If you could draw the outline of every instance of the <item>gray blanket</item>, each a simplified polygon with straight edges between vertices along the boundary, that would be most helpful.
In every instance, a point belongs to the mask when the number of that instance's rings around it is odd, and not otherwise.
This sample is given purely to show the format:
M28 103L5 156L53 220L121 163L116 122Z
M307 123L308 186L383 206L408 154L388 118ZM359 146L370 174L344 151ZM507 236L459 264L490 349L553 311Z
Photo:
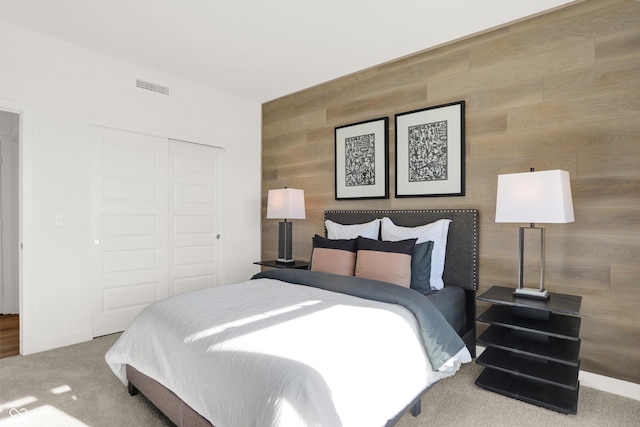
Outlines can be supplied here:
M440 369L445 362L459 352L465 344L439 311L425 296L411 289L379 281L350 276L337 275L306 270L288 269L274 269L255 274L251 279L262 278L275 279L295 284L310 286L372 300L401 305L413 313L419 326L425 350L434 370Z

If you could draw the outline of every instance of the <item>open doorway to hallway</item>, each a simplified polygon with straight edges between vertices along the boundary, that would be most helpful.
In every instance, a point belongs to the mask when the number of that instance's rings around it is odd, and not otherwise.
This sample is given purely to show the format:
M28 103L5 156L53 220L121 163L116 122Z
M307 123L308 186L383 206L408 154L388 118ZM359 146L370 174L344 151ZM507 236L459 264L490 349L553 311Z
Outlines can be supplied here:
M19 166L20 114L6 111L0 111L0 358L8 355L19 354L19 215Z

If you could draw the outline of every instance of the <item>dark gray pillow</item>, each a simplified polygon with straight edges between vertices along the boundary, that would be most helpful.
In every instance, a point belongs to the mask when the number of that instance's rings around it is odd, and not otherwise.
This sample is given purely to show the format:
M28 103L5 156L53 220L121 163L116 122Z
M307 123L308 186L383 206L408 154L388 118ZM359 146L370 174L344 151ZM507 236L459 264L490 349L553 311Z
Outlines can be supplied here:
M411 288L425 295L432 293L433 291L430 285L431 265L432 253L434 245L434 241L427 241L423 243L416 244L413 251L411 263L411 281L410 288Z
M313 239L313 248L318 248L336 249L343 250L351 252L357 252L357 239L332 239L326 238L316 234Z

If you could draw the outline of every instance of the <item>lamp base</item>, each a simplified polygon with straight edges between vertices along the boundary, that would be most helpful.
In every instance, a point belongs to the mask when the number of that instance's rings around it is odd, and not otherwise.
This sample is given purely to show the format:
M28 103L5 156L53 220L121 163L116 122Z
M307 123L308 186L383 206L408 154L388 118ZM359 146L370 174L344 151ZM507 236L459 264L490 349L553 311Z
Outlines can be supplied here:
M285 220L278 223L278 251L277 262L282 263L288 263L293 262L292 249L292 223Z
M276 261L279 264L286 264L293 263L296 261L293 259L277 258Z
M514 297L523 298L542 300L546 301L551 297L547 291L543 289L542 290L523 288L516 288L513 293Z

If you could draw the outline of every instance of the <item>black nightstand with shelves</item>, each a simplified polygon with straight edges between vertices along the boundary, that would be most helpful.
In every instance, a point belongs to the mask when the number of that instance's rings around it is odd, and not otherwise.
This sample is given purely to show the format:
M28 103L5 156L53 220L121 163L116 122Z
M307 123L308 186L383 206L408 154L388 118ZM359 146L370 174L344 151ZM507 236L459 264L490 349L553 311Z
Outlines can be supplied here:
M578 374L580 364L579 357L580 342L579 333L581 321L579 314L582 297L553 293L547 301L515 297L512 288L495 286L476 298L494 304L478 317L478 321L490 325L476 341L487 348L475 361L485 367L475 384L485 389L563 413L576 414L579 387Z
M266 261L260 261L254 262L254 264L272 268L297 269L302 269L307 270L309 267L309 262L299 260L295 260L292 262L280 262L276 260L268 260Z

